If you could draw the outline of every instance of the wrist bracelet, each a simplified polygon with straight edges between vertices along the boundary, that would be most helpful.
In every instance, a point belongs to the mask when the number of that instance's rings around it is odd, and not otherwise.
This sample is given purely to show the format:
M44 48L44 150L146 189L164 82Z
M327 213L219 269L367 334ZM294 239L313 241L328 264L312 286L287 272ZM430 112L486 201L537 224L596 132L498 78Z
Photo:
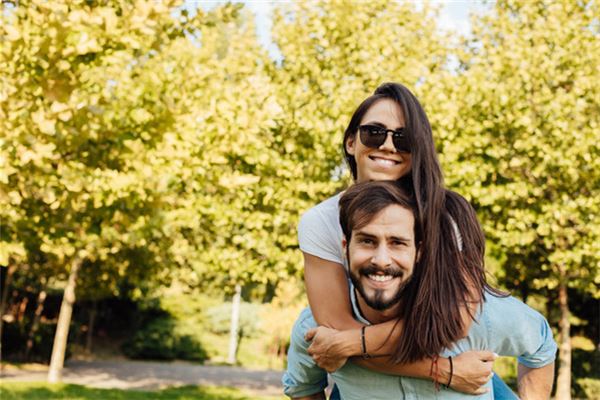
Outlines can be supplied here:
M362 326L361 329L361 334L362 354L362 358L364 359L368 359L372 357L367 353L366 347L365 332L366 326Z
M453 357L449 356L450 368L450 377L448 382L447 385L444 386L448 389L449 389L452 381L453 373L453 363L452 358Z

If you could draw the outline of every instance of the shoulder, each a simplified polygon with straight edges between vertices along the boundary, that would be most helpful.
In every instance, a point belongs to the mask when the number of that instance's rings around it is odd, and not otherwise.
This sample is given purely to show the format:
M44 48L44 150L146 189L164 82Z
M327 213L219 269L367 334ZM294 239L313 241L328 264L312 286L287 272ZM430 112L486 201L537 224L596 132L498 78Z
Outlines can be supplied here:
M538 316L543 318L543 316L537 311L522 301L510 295L506 296L498 296L488 292L485 292L485 303L484 307L486 307L491 311L497 312L498 311L502 311L503 313L511 311L516 311L523 312L529 314Z
M339 199L341 194L337 194L325 200L308 210L300 217L299 230L303 228L310 228L313 224L334 223L338 223L339 213L338 207Z
M546 365L554 360L557 347L553 337L552 331L546 319L542 314L523 302L511 296L501 297L486 293L485 297L484 310L485 318L488 323L490 341L494 344L493 348L499 355L515 356L519 357L519 362L529 367L536 368Z
M298 227L298 240L300 248L303 252L319 257L326 260L342 264L343 258L341 247L342 234L341 227L339 223L339 213L338 206L340 193L322 202L316 206L310 209L301 217Z
M291 337L292 341L292 345L306 349L311 344L305 340L304 337L309 330L318 326L315 320L309 307L306 307L300 314L293 327Z

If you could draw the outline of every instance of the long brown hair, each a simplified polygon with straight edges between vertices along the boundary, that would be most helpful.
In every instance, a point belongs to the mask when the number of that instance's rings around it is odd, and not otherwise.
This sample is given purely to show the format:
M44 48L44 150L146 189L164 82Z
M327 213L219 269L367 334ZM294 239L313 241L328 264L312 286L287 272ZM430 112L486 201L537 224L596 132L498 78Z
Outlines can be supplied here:
M357 165L354 157L347 152L345 145L348 139L356 134L361 121L368 109L377 101L384 98L394 100L401 108L404 115L405 127L411 146L412 169L410 174L399 179L402 186L409 189L414 197L422 242L420 250L421 258L403 298L403 305L399 317L403 319L405 328L393 356L394 360L399 363L411 362L436 355L462 337L465 329L460 310L469 309L472 302L481 302L485 291L498 295L504 295L486 283L484 264L485 238L473 208L462 196L445 188L428 118L416 97L403 85L396 83L384 83L375 90L374 94L362 102L353 115L344 135L344 153L355 180L357 176Z

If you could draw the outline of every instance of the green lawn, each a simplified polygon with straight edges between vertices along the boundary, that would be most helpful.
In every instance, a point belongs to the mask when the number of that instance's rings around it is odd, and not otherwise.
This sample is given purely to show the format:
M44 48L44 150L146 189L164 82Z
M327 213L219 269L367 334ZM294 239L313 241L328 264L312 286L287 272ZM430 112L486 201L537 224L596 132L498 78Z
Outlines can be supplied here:
M114 389L98 389L86 387L81 385L36 383L0 382L0 400L51 400L55 399L86 400L90 399L99 400L145 400L149 399L166 400L276 400L286 399L281 396L260 396L233 388L188 386L170 388L152 392Z

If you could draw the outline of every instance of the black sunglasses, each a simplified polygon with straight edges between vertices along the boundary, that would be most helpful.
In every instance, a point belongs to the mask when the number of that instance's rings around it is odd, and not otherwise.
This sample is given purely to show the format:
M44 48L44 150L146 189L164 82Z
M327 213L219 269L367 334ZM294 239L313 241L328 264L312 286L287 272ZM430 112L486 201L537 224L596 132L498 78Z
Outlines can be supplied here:
M405 135L404 128L401 128L394 130L375 125L359 125L360 140L367 147L376 149L385 143L389 132L392 132L392 141L396 150L399 152L410 152L410 144L407 135Z

